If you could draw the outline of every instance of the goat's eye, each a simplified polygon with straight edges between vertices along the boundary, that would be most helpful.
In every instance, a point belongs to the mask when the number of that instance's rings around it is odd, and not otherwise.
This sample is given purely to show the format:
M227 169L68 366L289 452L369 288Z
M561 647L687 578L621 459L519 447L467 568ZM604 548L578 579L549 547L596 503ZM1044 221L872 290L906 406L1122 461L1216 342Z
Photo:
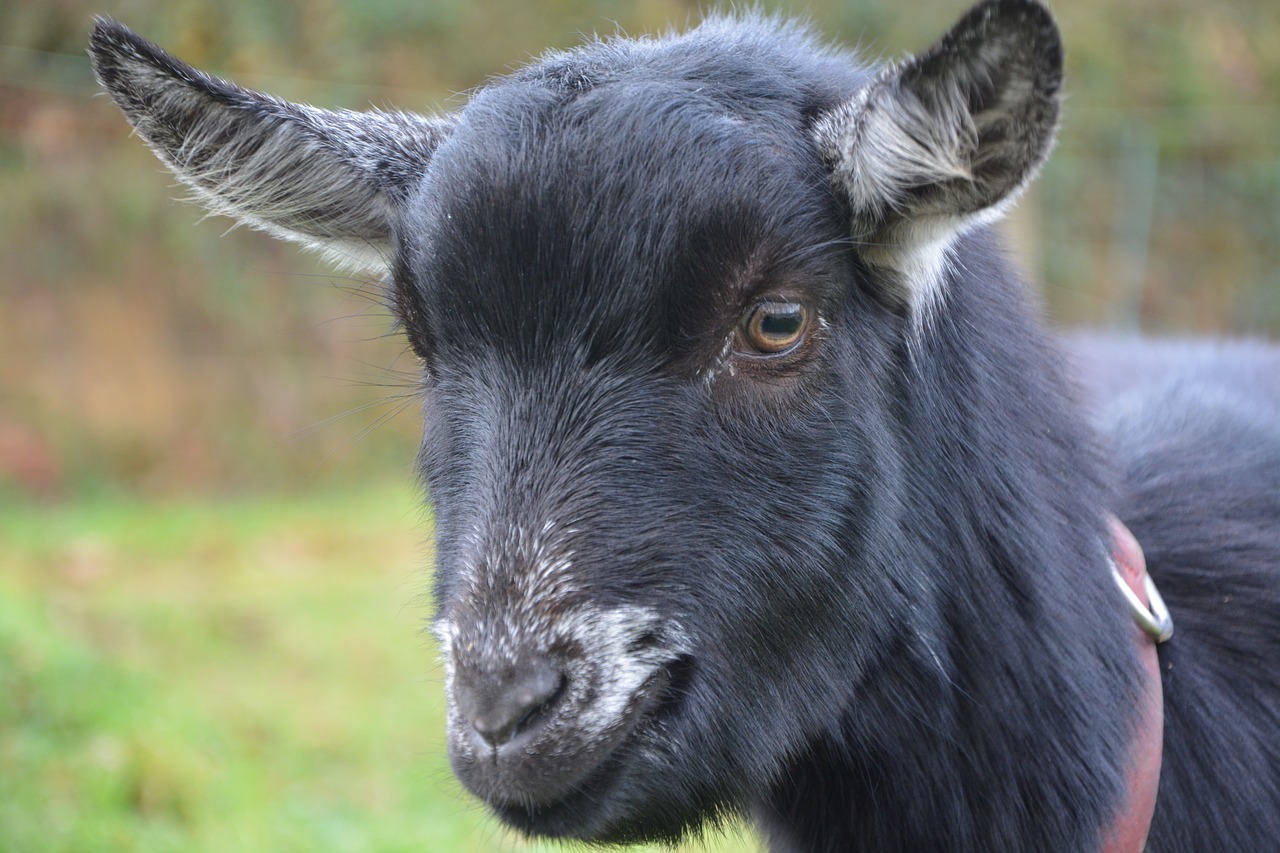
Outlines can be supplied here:
M772 355L782 354L796 347L804 337L809 324L809 312L804 304L778 301L762 301L749 310L743 319L740 331L741 340L747 348L761 354Z

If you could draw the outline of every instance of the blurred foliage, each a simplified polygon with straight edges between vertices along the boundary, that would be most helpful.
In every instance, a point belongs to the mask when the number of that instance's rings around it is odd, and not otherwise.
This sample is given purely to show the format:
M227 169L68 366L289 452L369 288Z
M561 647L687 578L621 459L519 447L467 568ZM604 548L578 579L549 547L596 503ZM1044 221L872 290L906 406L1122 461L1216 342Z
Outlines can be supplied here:
M93 85L83 51L91 14L105 13L123 20L185 59L253 87L325 106L360 108L371 103L426 110L455 108L465 91L549 48L572 46L584 32L646 32L697 21L701 4L682 0L477 0L308 0L174 4L151 0L50 0L0 4L0 249L0 500L108 491L171 494L191 489L242 490L348 482L410 467L415 439L412 363L392 336L374 285L332 277L322 266L259 234L223 235L225 220L201 223L198 210L168 200L182 194ZM1058 153L1010 222L1016 253L1033 280L1045 283L1049 311L1057 321L1162 331L1280 334L1280 6L1273 1L1076 0L1057 4L1068 45L1069 98ZM925 47L968 3L808 0L765 8L802 12L833 39L885 59Z

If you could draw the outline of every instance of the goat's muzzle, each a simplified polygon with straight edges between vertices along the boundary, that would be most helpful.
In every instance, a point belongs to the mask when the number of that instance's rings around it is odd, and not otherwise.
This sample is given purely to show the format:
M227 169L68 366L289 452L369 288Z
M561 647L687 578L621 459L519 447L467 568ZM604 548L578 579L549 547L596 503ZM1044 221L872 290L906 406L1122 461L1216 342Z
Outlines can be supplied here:
M583 608L534 625L512 637L512 619L437 623L446 668L450 757L457 776L469 789L500 812L511 808L532 815L577 797L598 794L622 749L640 748L647 722L674 697L673 676L686 658L679 633L647 607L620 607L603 610Z

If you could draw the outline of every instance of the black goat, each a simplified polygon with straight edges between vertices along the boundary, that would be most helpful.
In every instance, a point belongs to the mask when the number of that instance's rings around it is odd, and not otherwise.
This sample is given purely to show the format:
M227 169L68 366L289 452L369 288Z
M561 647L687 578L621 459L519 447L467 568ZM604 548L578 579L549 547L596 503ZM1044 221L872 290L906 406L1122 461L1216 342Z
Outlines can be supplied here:
M199 73L110 20L97 23L91 50L99 79L155 152L214 210L387 275L389 300L423 366L425 434L419 459L437 516L436 626L447 670L450 751L458 777L506 822L530 833L605 841L676 838L722 815L749 810L776 851L1131 851L1148 828L1136 767L1159 761L1158 681L1164 688L1164 765L1148 851L1244 851L1280 846L1280 354L1265 346L1179 351L1079 338L1073 346L1094 364L1096 400L1084 400L986 227L1032 177L1052 145L1060 93L1062 50L1053 18L1034 0L992 0L973 9L931 50L892 68L868 68L795 27L751 16L715 18L682 37L594 42L487 84L455 116L330 112L280 101ZM1138 534L1180 633L1160 650L1161 679L1151 678L1110 562L1142 563L1111 512ZM1128 347L1144 362L1142 387L1118 387L1107 359Z

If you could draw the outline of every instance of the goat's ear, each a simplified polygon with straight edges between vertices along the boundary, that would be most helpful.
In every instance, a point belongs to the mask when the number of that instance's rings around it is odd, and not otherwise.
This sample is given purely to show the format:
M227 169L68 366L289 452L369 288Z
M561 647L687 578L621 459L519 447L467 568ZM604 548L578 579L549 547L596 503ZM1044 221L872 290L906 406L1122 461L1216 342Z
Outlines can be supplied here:
M386 269L393 218L398 207L421 180L434 150L448 134L452 122L395 112L327 111L287 102L217 79L181 62L117 22L99 18L92 33L90 53L97 78L149 146L210 209L276 235L320 249L343 266L373 271Z
M949 243L968 226L996 218L1030 180L1046 158L1056 132L1062 76L1062 48L1059 32L1050 13L1036 0L988 0L975 7L929 50L885 71L855 97L821 117L813 128L819 148L836 186L851 207L853 237L861 242L869 264L893 270L907 300L914 301L941 281Z

